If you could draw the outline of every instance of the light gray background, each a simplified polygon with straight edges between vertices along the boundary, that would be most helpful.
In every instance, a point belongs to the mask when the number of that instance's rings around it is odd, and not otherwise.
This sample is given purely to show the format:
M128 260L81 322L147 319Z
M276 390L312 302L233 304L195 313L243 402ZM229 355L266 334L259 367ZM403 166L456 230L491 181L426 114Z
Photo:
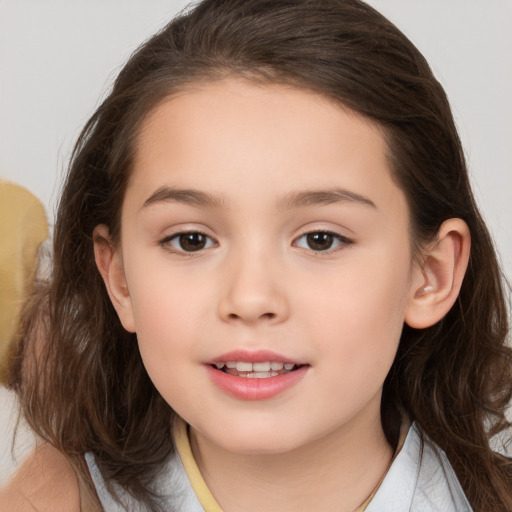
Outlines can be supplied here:
M0 176L24 185L39 197L46 206L51 223L59 186L74 140L127 57L138 45L189 2L180 0L0 0ZM512 0L368 0L406 33L425 55L448 93L465 148L477 198L495 238L508 278L512 278L512 112Z

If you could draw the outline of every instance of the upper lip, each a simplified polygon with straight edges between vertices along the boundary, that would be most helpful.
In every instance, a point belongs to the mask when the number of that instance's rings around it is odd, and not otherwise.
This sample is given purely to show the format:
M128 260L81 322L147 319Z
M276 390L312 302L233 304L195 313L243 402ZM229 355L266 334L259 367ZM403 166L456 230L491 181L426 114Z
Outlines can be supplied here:
M206 364L212 364L231 361L240 361L253 363L268 362L276 362L289 363L297 365L301 365L305 363L268 350L259 350L251 351L238 349L228 352L212 359L206 362Z

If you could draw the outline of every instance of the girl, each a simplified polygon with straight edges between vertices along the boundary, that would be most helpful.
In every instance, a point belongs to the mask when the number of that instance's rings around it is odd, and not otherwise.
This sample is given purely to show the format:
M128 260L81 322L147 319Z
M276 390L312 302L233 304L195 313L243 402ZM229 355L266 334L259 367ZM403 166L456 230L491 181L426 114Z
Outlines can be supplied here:
M296 510L348 511L512 510L512 462L489 447L489 438L510 427L503 414L511 394L512 351L506 347L507 311L495 252L471 194L463 154L446 98L422 56L392 24L360 0L206 0L174 20L139 49L122 70L111 92L85 127L76 146L60 204L55 231L53 280L25 321L25 343L12 381L32 427L71 462L78 479L82 509L211 511Z

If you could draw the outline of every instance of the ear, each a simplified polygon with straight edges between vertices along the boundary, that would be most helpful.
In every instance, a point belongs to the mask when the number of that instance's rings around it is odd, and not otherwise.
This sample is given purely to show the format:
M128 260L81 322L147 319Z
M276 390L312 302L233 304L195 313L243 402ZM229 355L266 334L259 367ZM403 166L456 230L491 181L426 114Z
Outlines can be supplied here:
M439 230L437 238L431 245L423 250L422 263L415 268L413 272L411 293L405 314L405 322L411 327L419 329L430 327L443 318L451 308L458 297L469 259L471 239L469 229L465 222L461 219L453 218L444 222Z
M111 240L108 227L104 225L99 225L94 229L93 235L95 259L97 267L104 281L108 294L113 305L116 310L120 320L125 329L130 332L135 332L135 326L132 303L127 284L124 272L120 250L115 248Z

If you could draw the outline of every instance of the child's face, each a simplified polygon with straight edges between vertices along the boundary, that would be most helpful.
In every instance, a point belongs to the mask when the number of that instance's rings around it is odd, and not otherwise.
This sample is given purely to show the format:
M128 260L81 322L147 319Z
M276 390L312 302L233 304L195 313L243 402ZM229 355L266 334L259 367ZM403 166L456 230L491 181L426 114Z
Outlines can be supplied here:
M127 288L119 287L120 315L126 328L137 332L142 357L152 381L169 404L203 437L217 446L241 453L274 453L292 450L326 436L354 432L361 436L380 425L380 401L383 382L395 356L408 304L411 300L413 275L418 272L412 262L407 205L404 195L391 178L384 139L376 126L313 93L277 86L260 86L228 79L182 93L158 107L143 126L133 175L127 190L122 212L121 253ZM254 378L237 375L252 367L241 364L228 375L213 364L232 362L261 364L252 368ZM283 363L297 364L293 371L273 377L268 362L279 375L285 371Z

